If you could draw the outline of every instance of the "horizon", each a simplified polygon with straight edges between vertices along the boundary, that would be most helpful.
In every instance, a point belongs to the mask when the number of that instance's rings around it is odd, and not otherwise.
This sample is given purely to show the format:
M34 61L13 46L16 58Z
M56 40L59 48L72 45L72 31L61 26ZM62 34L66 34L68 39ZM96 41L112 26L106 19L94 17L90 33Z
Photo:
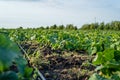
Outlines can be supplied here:
M85 1L79 0L70 0L72 1L66 0L62 1L54 0L0 0L0 21L0 28L17 28L21 26L25 28L29 27L30 28L36 28L42 26L50 26L55 24L57 25L61 25L61 24L65 25L69 24L73 24L79 28L84 24L92 23L97 22L105 22L105 23L113 21L120 21L120 15L119 17L120 9L119 0L114 1L112 0L97 0L99 1L94 0L88 1L90 0L83 0Z

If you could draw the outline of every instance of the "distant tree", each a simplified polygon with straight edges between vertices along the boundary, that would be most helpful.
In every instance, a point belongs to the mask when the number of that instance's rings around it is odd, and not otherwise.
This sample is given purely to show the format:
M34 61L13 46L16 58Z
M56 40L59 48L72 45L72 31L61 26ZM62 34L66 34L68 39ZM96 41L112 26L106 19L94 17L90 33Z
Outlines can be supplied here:
M105 30L109 30L110 28L110 23L107 23L104 28Z
M46 29L42 26L40 27L38 28L40 29Z
M57 29L57 25L55 24L51 26L50 25L50 29Z
M86 30L90 29L89 30L93 29L106 30L120 30L120 21L113 21L105 24L104 22L99 23L101 24L97 23L85 24L81 27L81 29Z
M17 29L23 29L23 27L21 26Z
M79 29L87 30L90 29L90 24L86 24L82 25L83 26Z
M114 30L120 30L120 21L113 21L111 24Z
M98 29L103 30L105 25L104 26L104 22L102 22L102 24L101 22L98 28Z
M95 29L95 24L93 23L91 24L90 25L90 29Z
M49 26L47 26L46 29L49 29Z
M78 28L72 24L67 24L66 27L66 29L71 30L76 30Z
M77 26L74 26L74 30L78 30Z
M64 25L60 25L59 24L58 29L60 29L60 30L65 28L65 26Z
M99 25L99 23L94 23L95 27L95 29L98 29Z

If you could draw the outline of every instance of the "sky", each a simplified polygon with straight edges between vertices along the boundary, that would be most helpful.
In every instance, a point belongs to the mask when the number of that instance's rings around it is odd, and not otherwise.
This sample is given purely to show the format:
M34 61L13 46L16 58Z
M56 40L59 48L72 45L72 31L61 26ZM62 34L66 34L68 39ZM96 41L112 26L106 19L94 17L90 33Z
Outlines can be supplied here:
M80 27L84 24L98 22L103 22L103 21L107 23L107 22L116 21L114 20L120 21L120 4L119 6L120 0L0 0L0 28L4 27L5 28L16 28L21 26L26 28L29 27L33 27L48 26L56 24L58 25L62 24L64 25L69 24L73 24L79 27Z

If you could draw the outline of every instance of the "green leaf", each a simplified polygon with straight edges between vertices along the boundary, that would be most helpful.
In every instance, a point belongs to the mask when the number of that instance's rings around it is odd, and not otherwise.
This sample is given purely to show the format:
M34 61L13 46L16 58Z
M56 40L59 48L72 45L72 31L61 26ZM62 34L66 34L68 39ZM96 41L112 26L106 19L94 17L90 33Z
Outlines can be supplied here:
M104 66L100 65L102 66L96 66L98 67L94 70L96 71L100 70L104 68Z
M113 45L110 45L110 48L114 49L115 48L115 44L111 44Z
M114 57L114 50L112 49L106 49L103 53L104 56L103 57L107 60L105 61L109 61L113 59Z
M120 76L117 75L117 74L113 74L115 75L112 75L111 79L114 80L120 80Z
M114 53L114 59L119 62L120 62L120 51L116 50Z
M88 79L91 80L109 80L105 78L95 73L96 74L94 74Z
M20 73L23 74L24 74L24 70L27 64L27 61L21 56L19 56L19 57L15 59L15 61L18 67Z
M7 67L11 66L13 60L16 58L20 55L20 51L17 45L11 41L6 37L4 35L0 35L0 58L1 64L4 64L4 69L9 68Z
M30 78L33 70L33 68L26 67L24 73L24 77L26 78Z
M105 65L105 66L109 68L115 69L116 70L120 70L120 63L118 62L110 62Z
M0 73L4 70L4 66L1 62L0 60Z
M97 52L97 47L93 47L91 55L92 54L93 54Z
M0 74L0 80L18 80L18 78L16 73L12 71L7 71L9 72L4 72Z
M94 60L93 59L93 64L98 65L104 63L103 53L102 52L98 52Z

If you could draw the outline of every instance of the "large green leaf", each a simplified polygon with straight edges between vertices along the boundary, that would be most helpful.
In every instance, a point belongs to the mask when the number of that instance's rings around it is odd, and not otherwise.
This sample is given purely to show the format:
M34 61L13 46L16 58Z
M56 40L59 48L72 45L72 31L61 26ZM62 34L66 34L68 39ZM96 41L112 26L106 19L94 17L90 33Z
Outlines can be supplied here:
M94 60L93 59L93 64L98 65L102 64L103 63L104 63L103 53L102 52L98 52Z
M8 72L4 72L0 74L0 80L18 80L17 74L15 72L11 71L6 71Z
M0 73L3 72L4 68L4 66L2 62L0 60Z
M20 53L19 49L16 44L11 41L3 35L0 35L0 63L3 64L4 68L8 68L12 63L14 59L18 57L20 54L18 53Z
M113 59L114 57L114 50L112 49L106 49L103 53L104 56L103 57L107 60L105 61L109 61Z
M94 60L93 59L93 64L105 64L107 62L112 60L113 58L114 60L114 50L112 49L107 49L103 52L98 52Z
M27 64L27 61L23 58L21 57L23 56L19 56L19 57L15 59L15 61L19 70L20 73L23 74L24 74L24 70Z

